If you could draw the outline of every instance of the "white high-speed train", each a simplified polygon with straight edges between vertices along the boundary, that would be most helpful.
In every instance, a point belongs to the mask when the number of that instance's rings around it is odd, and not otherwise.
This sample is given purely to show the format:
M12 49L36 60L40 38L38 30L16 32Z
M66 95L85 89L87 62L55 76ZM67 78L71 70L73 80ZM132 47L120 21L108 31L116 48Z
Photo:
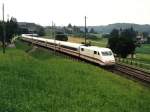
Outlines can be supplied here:
M35 44L37 44L54 49L58 51L59 51L70 54L76 56L80 57L80 58L100 64L100 65L105 66L115 65L115 59L113 54L111 50L112 49L106 48L105 48L94 46L86 46L82 44L73 43L69 42L61 41L51 39L47 39L38 37L34 37L33 35L29 34L22 34L22 39L26 41L29 41Z

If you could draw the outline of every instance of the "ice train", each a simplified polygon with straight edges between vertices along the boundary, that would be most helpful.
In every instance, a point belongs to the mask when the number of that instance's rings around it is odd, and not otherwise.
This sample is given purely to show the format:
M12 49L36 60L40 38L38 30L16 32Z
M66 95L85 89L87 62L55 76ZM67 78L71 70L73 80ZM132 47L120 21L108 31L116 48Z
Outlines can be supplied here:
M38 37L35 37L35 35L27 34L22 34L22 39L25 41L31 42L38 45L46 47L62 52L73 55L80 58L96 63L97 63L102 66L111 66L115 65L115 59L112 51L110 50L112 49L100 47L94 46L86 46L82 44L68 42L55 40L51 39L47 39Z

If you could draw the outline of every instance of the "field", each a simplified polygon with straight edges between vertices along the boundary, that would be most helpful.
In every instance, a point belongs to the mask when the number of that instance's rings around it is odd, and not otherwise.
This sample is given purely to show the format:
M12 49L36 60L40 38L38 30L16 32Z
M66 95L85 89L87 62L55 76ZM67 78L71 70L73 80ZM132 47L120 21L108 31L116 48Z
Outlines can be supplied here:
M99 38L97 39L87 39L87 43L88 42L90 41L92 45L102 47L106 47L107 43L107 39L105 38ZM69 42L80 43L85 42L85 38L77 37L69 37L68 40Z
M123 63L132 64L132 66L143 69L144 70L149 71L150 73L150 44L142 44L141 47L136 48L136 55L135 56L137 57L132 60L131 58L122 60Z
M96 38L88 38L87 40L87 44L90 40L91 44L92 45L102 47L106 47L107 43L107 39L105 38L101 38L101 34L90 34L96 36ZM85 42L85 38L84 37L74 36L68 36L68 42L78 43L82 44L80 43ZM54 37L52 37L51 31L47 30L49 31L46 31L46 35L44 36L43 37L43 38L54 39Z
M141 47L136 49L137 57L138 60L148 64L150 64L150 44L143 44Z
M6 54L2 54L2 52L0 49L0 108L0 112L148 112L150 109L150 89L147 87L145 87L138 83L119 76L106 71L98 67L82 62L76 62L72 60L66 59L63 57L58 56L51 52L39 48L34 51L30 53L26 52L33 47L17 42L16 44L16 48L7 48Z

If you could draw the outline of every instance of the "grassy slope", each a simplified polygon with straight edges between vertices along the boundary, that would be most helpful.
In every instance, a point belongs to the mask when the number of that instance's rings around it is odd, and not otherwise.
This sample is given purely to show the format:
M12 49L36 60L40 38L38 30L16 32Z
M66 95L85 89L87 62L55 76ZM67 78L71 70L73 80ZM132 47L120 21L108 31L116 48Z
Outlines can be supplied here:
M0 50L0 92L0 112L47 112L148 112L150 109L150 89L142 86L132 81L128 80L116 75L114 75L99 68L91 65L72 61L49 53L39 49L34 52L30 54L23 51L27 48L21 45L22 44L17 44L17 49L8 49L4 56Z

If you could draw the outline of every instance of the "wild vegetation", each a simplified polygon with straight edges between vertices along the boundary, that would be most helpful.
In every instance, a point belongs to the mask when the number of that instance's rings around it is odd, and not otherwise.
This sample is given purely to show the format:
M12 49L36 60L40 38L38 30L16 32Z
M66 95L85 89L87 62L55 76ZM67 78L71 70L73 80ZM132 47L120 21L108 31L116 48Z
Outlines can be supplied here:
M147 112L150 108L150 89L128 79L116 75L106 71L98 67L91 65L66 59L60 56L54 55L53 52L49 52L39 48L32 52L28 53L28 51L33 47L16 41L16 48L7 48L7 53L4 55L0 49L0 57L1 61L0 68L0 111L5 112L28 112L26 111L35 112L39 112L43 111L50 112L48 111L55 112L88 112L94 112L98 111L105 112L107 111L112 112Z

